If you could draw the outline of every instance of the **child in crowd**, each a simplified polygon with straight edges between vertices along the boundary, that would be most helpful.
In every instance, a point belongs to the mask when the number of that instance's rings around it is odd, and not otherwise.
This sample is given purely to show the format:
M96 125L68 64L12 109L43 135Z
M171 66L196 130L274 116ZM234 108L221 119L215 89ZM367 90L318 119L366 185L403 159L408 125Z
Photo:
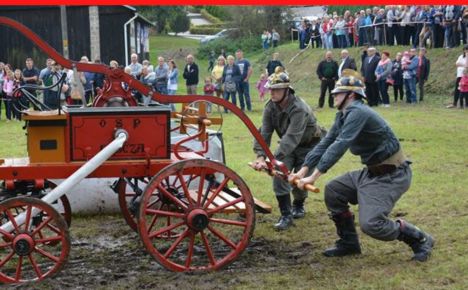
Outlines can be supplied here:
M5 80L3 86L3 91L5 94L5 105L6 118L7 118L6 122L9 123L11 122L11 104L13 91L14 83L14 75L12 71L10 70L11 71L7 71Z
M409 57L409 53L410 52L406 51L403 53L402 62L402 70L403 68L403 71L406 66L407 65L411 63L410 56Z
M214 51L212 51L209 57L209 64L208 71L211 72L213 70L215 58L215 54Z
M25 97L21 91L18 91L14 97L12 101L12 112L17 121L21 121L21 115L22 115L21 111L29 108L29 102L26 97ZM14 90L18 89L25 85L27 85L26 84L23 78L22 71L18 69L14 71Z
M265 99L264 95L270 91L266 88L265 89L265 85L267 81L267 79L264 74L261 74L260 77L260 79L256 85L257 90L258 89L260 96L259 94L260 101L264 101Z
M215 87L212 83L212 79L209 77L208 76L205 80L204 91L204 95L211 96L215 96ZM212 104L210 103L208 103L207 108L207 113L210 114L212 113Z
M463 109L464 109L468 108L468 68L464 68L463 73L463 75L459 82L460 98L460 108Z

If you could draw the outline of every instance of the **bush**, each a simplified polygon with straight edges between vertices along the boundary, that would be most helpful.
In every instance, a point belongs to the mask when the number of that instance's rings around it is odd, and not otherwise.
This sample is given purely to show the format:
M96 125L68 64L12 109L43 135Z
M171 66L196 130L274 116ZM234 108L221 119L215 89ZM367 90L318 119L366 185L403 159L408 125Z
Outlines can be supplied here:
M223 6L215 5L206 5L205 8L205 10L213 16L222 20L224 20L224 21L229 19L228 14L226 10Z
M181 13L174 17L170 22L170 27L176 34L177 36L177 33L188 31L190 28L190 20L188 16L185 13Z
M200 12L203 18L204 18L209 21L213 23L220 23L222 22L219 18L215 17L208 12L206 11L208 10L202 9L201 8Z
M191 5L193 6L189 6L189 10L190 12L195 13L200 13L200 10L204 8L204 5ZM190 10L191 8L192 10L191 12Z
M224 28L221 28L209 26L205 27L204 25L202 26L191 26L190 29L190 33L193 34L209 35L213 35L221 31Z
M246 54L253 54L261 52L263 48L262 47L260 38L256 37L244 37L236 39L230 39L226 42L226 38L216 40L206 43L208 44L201 45L198 49L197 57L201 59L207 59L211 52L214 51L217 56L220 52L223 48L226 54L227 55L233 55L234 57L236 49L240 49Z
M200 34L213 35L219 32L224 29L232 27L231 23L216 23L214 24L203 25L197 26L191 26L190 29L190 33L193 34Z
M328 8L327 14L331 15L333 12L337 12L338 15L344 15L345 11L349 10L354 17L354 14L359 11L369 9L371 9L375 6L369 5L329 5Z

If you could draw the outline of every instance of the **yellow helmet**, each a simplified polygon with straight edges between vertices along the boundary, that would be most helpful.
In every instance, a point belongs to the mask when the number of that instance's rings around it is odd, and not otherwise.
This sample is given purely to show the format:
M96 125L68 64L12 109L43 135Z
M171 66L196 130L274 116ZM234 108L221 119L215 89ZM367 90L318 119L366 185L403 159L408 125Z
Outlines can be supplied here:
M267 83L265 84L265 88L271 89L275 89L290 88L294 93L294 91L290 84L290 80L288 74L283 71L285 70L281 67L280 66L276 67L275 71L268 79Z
M336 94L346 92L353 92L358 94L367 100L365 93L365 88L361 80L361 74L353 70L349 69L342 70L342 77L336 82L335 87L330 94Z

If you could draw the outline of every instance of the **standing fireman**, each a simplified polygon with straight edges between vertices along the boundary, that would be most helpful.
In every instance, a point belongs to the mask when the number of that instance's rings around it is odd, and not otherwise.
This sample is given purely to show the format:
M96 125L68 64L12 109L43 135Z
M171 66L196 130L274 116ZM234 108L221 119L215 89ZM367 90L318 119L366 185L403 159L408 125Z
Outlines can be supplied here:
M399 142L393 131L384 119L376 112L364 104L363 99L367 100L359 74L349 69L338 82L333 94L339 111L336 115L335 121L326 137L308 154L301 170L296 174L290 175L290 182L297 177L301 179L298 185L301 189L306 184L314 184L317 179L328 171L349 149L351 153L360 156L365 168L348 172L333 179L325 185L325 203L336 226L339 237L334 247L325 251L324 255L328 257L352 255L362 253L355 227L353 214L349 211L349 204L359 204L359 223L362 231L373 238L384 241L392 241L397 239L409 245L414 253L413 260L426 261L434 245L434 238L409 223L402 220L391 220L388 216L399 198L409 189L412 177L411 162L406 159ZM311 176L305 177L312 168L316 168Z
M270 90L271 99L265 104L260 132L267 145L270 146L272 136L275 131L280 138L279 145L274 154L275 159L282 162L286 166L289 171L296 171L300 169L306 155L320 140L322 135L326 135L319 126L311 108L307 105L305 101L298 97L290 85L289 76L283 71L281 67L277 67L275 73L270 76L266 85ZM293 225L293 218L303 218L305 214L304 202L307 197L307 191L296 188L292 189L288 182L277 178L273 178L273 189L277 198L281 212L281 217L275 227L276 230L283 230ZM253 163L254 169L261 170L265 165L266 154L256 140L254 143L254 151L257 155L257 159ZM290 195L291 191L294 197L292 209Z

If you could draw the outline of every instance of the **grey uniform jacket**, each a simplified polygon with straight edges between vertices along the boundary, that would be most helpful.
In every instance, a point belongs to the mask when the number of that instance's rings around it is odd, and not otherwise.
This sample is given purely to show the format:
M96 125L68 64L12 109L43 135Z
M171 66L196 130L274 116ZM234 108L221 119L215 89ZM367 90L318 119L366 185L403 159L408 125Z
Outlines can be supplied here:
M286 156L290 155L298 147L310 147L316 144L321 135L320 129L309 105L306 104L305 101L291 93L284 111L276 104L270 100L265 104L261 129L260 133L267 145L270 146L273 132L276 132L281 139L274 157L279 160ZM254 142L254 152L259 156L267 156L256 140Z
M401 149L399 141L390 127L382 117L372 109L367 106L360 100L356 100L347 106L345 115L340 110L336 115L334 123L326 136L307 156L303 165L311 169L315 167L322 173L326 173L345 153L349 149L352 154L361 156L361 164L372 165L380 163L396 153Z

